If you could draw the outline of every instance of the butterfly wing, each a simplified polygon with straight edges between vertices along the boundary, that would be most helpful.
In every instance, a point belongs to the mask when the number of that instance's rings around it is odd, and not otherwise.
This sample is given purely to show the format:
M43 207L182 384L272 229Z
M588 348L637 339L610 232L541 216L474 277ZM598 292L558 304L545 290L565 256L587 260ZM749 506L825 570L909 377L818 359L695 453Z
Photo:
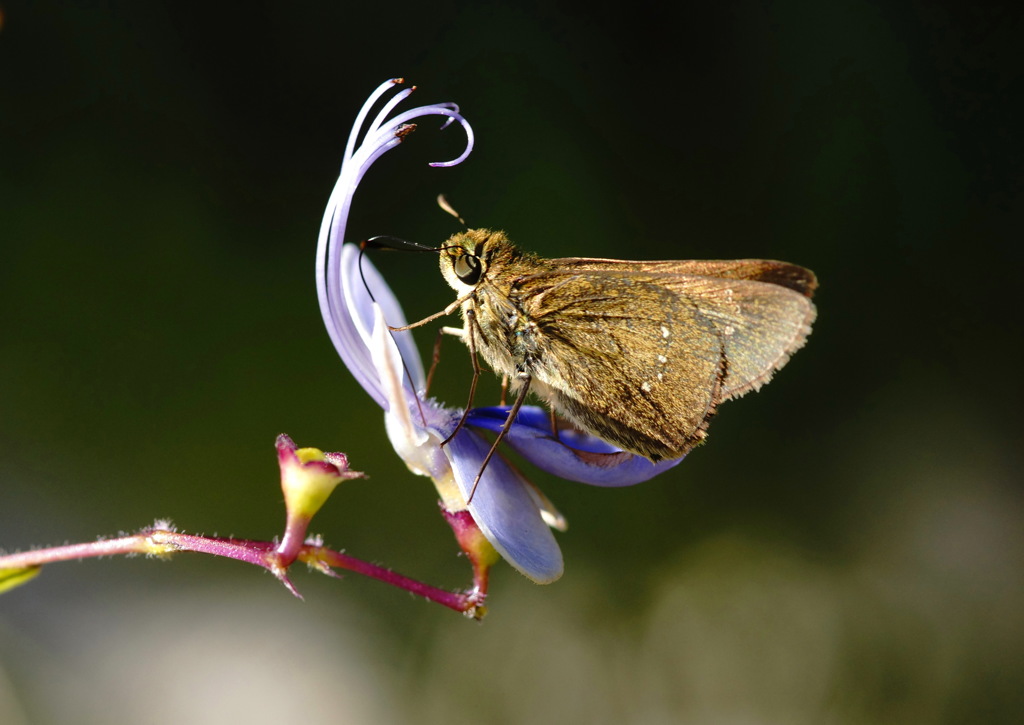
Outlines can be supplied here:
M654 460L681 456L700 443L719 402L760 387L804 343L815 309L806 296L813 288L813 275L797 266L757 261L638 263L583 259L553 261L549 271L532 276L518 289L531 291L520 303L534 325L530 342L536 351L533 376L555 407L604 439ZM777 279L796 280L786 286ZM758 272L773 282L755 278Z
M751 390L756 390L787 362L790 355L803 346L817 312L810 299L818 285L814 272L796 265L770 260L697 260L641 262L607 259L567 258L552 261L552 266L561 270L602 275L626 275L641 279L647 276L653 284L662 285L692 302L724 337L729 372L723 395L727 398L738 397Z

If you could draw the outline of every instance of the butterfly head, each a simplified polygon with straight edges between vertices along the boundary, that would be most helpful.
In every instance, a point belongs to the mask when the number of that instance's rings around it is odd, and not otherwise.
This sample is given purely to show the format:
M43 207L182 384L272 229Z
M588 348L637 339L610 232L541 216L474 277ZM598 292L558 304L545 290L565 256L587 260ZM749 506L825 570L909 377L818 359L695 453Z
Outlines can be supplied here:
M486 278L496 251L510 246L505 233L482 229L473 229L453 235L442 245L440 255L440 269L446 281L460 296L471 292Z

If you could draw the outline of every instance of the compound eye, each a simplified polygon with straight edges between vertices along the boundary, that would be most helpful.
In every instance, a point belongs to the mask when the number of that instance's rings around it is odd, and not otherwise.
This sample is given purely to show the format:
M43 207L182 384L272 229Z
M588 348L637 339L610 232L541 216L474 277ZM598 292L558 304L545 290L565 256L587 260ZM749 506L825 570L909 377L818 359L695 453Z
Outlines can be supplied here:
M460 281L471 286L476 284L479 280L482 270L480 259L476 256L467 253L462 255L454 261L453 270Z

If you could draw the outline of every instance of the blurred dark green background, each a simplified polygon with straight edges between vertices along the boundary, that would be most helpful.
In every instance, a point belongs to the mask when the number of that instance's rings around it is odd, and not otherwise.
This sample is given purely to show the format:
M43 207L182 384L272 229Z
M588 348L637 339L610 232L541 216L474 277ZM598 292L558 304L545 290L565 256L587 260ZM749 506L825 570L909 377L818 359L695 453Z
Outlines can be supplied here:
M446 587L466 586L469 571L437 511L431 482L409 475L387 445L380 412L349 375L323 332L313 285L315 236L353 117L372 88L393 75L419 85L414 102L457 101L478 135L468 163L440 171L425 164L457 153L462 135L425 126L372 170L356 197L349 238L386 233L435 244L459 227L433 203L445 191L471 225L505 228L520 245L543 254L633 258L772 257L807 265L820 275L819 318L809 344L763 393L723 407L707 445L672 472L634 489L604 490L533 476L569 519L562 581L538 588L503 564L495 570L490 615L481 626L367 579L328 580L296 571L303 604L254 569L182 554L170 564L122 559L51 566L37 581L0 599L0 722L131 722L608 722L890 723L1019 722L1024 715L1024 521L1020 467L1022 140L1021 11L849 2L702 4L658 11L572 10L544 3L0 3L0 546L10 550L116 534L168 516L186 531L270 539L284 523L273 442L284 431L301 444L342 451L372 479L344 485L313 524L332 545ZM377 255L412 319L438 310L452 298L430 259ZM469 368L463 351L447 346L437 395L461 406Z

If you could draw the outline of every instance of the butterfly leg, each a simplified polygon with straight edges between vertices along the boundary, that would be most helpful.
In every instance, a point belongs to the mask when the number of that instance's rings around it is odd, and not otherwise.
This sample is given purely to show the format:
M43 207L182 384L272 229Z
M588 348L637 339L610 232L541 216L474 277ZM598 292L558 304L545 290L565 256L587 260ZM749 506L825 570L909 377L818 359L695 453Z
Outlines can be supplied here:
M450 335L463 338L466 331L460 328L440 327L436 336L433 348L431 364L427 375L424 393L429 393L432 386L433 377L440 360L441 348L441 342L444 335Z
M554 409L549 409L550 426L555 440L560 442L559 430L558 425L557 416Z
M518 376L521 383L516 399L509 411L506 420L503 425L483 462L474 482L467 500L467 504L471 502L484 472L489 462L495 453L498 446L513 424L523 404L528 393L532 377L525 373Z
M475 313L471 308L465 311L466 328L459 330L454 330L452 334L461 335L468 346L473 369L468 402L458 423L452 433L440 445L446 445L464 425L470 411L475 394L477 384L481 371L477 354L474 330L476 323ZM442 328L443 333L453 328Z

